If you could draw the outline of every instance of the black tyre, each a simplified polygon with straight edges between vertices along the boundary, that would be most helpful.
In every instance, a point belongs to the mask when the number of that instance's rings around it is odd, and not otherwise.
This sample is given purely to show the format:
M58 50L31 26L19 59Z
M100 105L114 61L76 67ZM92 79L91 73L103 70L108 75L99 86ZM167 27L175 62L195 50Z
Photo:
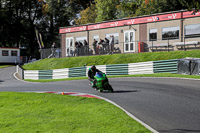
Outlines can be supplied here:
M110 90L109 88L110 92L113 92L114 91L111 85L109 84L108 83Z
M105 84L104 85L104 89L106 90L110 90L110 87L108 83L107 83Z
M105 90L110 90L108 91L113 92L113 90L112 86L108 83L104 85Z

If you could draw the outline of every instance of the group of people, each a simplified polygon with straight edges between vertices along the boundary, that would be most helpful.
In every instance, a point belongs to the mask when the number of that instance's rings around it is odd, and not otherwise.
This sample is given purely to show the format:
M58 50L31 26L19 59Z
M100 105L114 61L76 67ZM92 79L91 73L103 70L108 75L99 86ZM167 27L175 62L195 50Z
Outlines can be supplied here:
M72 56L78 56L89 55L93 54L97 55L102 54L113 54L114 46L114 37L113 35L110 36L110 40L107 38L104 39L106 40L101 39L100 38L99 43L95 38L92 44L93 46L93 50L89 48L89 45L87 41L86 40L82 41L76 41L75 44L75 50L73 51Z
M85 55L89 55L89 46L87 41L85 40L84 39L83 43L80 41L76 41L75 44L75 49L74 56L80 56Z
M108 54L113 54L114 46L114 37L112 34L110 37L110 40L107 38L104 39L106 40L100 39L99 42L95 39L94 39L93 43L92 43L95 55L101 54L105 54L110 53Z

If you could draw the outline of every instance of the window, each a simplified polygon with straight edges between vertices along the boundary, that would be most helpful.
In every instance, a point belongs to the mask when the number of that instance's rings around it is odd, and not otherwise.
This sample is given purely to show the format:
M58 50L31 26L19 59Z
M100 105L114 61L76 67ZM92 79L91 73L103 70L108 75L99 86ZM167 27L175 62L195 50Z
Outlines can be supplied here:
M9 56L9 51L7 50L2 50L2 56Z
M125 31L124 34L124 51L127 52L135 52L135 47L134 49L135 45L135 31Z
M94 35L93 38L94 39L98 42L99 42L99 35Z
M119 33L113 33L109 34L106 34L106 38L110 40L110 36L113 35L114 37L114 44L119 44Z
M82 42L80 43L84 44L84 40L87 40L87 37L76 37L76 41L78 42Z
M200 24L193 24L191 25L185 25L184 29L185 33L184 31L185 34L185 37L188 38L196 37L200 37Z
M66 56L73 56L74 46L74 38L72 37L67 37L66 40Z
M157 39L157 29L150 29L149 34L149 40L152 41L156 41Z
M162 40L174 39L178 39L179 37L179 26L175 27L170 27L162 28Z
M17 56L17 51L11 51L11 56Z

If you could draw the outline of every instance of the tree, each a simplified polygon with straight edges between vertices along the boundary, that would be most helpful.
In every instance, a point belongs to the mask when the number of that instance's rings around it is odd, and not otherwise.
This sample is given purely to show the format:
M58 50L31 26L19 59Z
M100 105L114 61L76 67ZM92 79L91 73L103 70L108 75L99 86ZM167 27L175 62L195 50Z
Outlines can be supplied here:
M131 17L135 16L135 12L137 8L137 6L135 0L126 0L122 1L118 6L117 4L117 18L122 18Z
M75 1L79 1L77 0L21 0L1 0L0 3L0 46L9 47L18 47L20 46L28 48L26 50L28 56L30 55L35 56L35 51L38 51L39 46L37 42L35 30L39 32L43 40L45 48L47 48L51 46L53 42L60 43L59 38L59 27L62 27L71 25L73 20L78 17L76 15L83 8L81 4L72 3ZM91 1L93 0L88 0ZM85 5L87 4L82 4Z
M183 5L181 6L186 6L188 10L196 9L194 10L199 11L200 9L200 1L198 0L177 0Z
M94 4L90 4L90 6L84 10L80 12L80 16L81 16L78 20L77 18L75 22L77 22L75 23L79 25L82 24L95 23L95 20L97 16L96 10L97 12L96 7L96 5Z
M96 5L97 9L97 15L96 22L106 21L108 20L112 20L117 18L116 15L116 10L117 12L116 6L119 5L119 0L95 0Z
M72 3L76 4L79 9L79 10L83 10L89 7L90 7L91 4L94 4L94 0L70 0L70 3Z
M34 45L34 37L29 37L31 32L34 28L30 28L31 26L33 27L36 20L37 14L40 12L41 6L37 1L38 0L33 1L25 0L4 0L2 1L1 2L1 12L2 13L1 15L3 19L1 19L2 24L1 25L2 29L0 34L0 38L3 46L15 47L19 47L22 44L29 46Z
M137 9L136 14L136 15L140 16L141 15L147 15L157 13L163 12L174 11L179 10L186 9L186 7L181 5L179 1L169 0L144 0L140 7Z

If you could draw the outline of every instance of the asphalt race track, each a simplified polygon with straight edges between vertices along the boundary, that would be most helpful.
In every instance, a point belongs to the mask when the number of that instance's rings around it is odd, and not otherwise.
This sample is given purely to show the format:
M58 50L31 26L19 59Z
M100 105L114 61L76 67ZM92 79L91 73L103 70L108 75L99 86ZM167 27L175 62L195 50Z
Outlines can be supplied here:
M200 80L181 79L169 78L114 78L109 80L115 92L113 93L100 93L90 88L88 80L64 81L45 83L29 83L16 80L13 76L13 74L15 71L15 67L6 68L0 69L0 91L43 91L76 92L80 92L93 94L101 96L106 98L116 103L125 109L139 119L156 130L161 133L200 133Z

